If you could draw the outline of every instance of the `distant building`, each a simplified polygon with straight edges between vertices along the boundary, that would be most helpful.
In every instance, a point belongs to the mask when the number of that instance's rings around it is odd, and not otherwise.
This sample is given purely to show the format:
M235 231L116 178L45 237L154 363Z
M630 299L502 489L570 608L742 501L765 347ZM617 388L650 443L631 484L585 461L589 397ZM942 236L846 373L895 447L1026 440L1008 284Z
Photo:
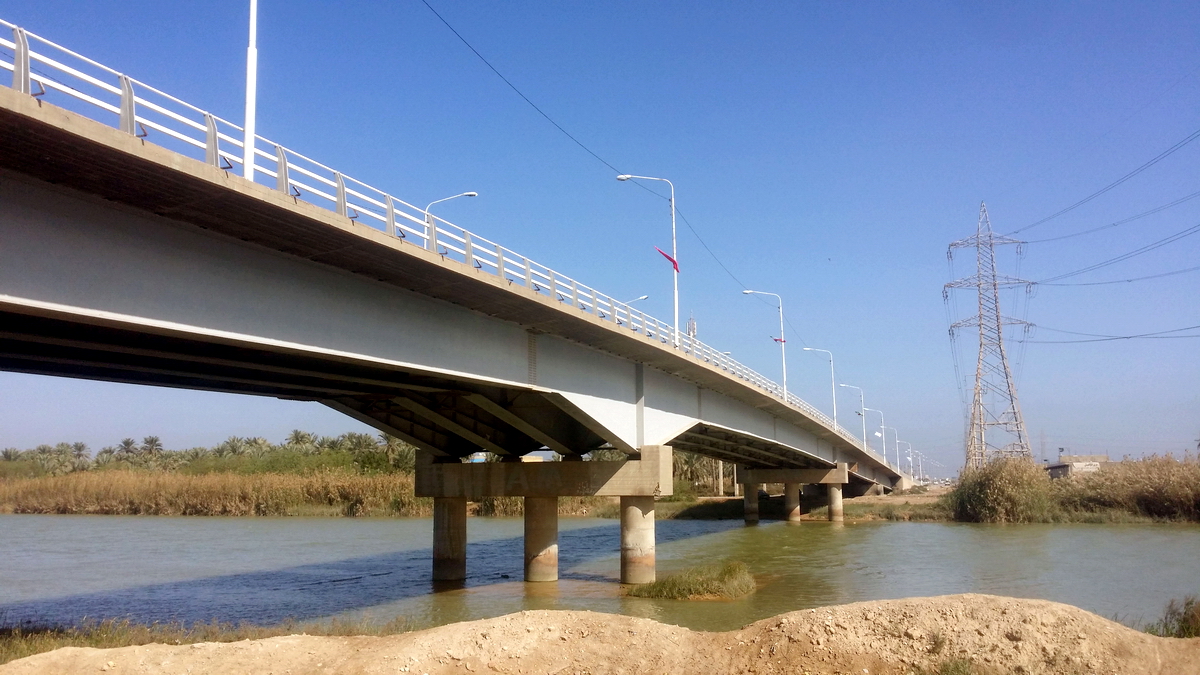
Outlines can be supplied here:
M1051 479L1066 477L1081 473L1087 473L1100 471L1102 467L1110 461L1108 455L1069 455L1060 453L1057 462L1049 464L1045 467Z

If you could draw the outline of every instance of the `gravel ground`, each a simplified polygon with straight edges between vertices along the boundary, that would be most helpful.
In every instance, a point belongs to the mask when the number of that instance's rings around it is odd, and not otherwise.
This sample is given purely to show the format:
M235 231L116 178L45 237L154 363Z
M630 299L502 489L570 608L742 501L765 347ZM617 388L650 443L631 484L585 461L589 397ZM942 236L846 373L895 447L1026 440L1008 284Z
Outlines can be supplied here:
M1065 604L967 593L963 595L867 602L787 613L726 633L705 633L625 616L569 611L532 611L387 637L320 637L297 635L254 641L184 645L149 645L108 650L67 648L0 665L0 675L98 673L151 675L252 673L278 675L415 673L433 675L453 673L603 674L632 673L696 674L735 673L841 674L852 675L932 673L953 660L970 660L973 673L1036 675L1200 675L1200 640L1159 639Z

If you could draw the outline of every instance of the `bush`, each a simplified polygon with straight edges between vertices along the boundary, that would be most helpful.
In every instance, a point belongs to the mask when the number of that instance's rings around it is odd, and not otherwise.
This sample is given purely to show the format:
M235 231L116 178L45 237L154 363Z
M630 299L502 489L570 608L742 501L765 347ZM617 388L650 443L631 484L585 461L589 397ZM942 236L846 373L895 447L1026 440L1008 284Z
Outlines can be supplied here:
M1200 520L1200 463L1189 456L1181 460L1168 456L1151 456L1138 460L1128 460L1106 464L1099 472L1082 474L1054 481L1054 494L1064 509L1075 512L1102 512L1108 510L1121 511L1157 519L1195 521Z
M1187 638L1195 638L1200 637L1200 600L1195 596L1188 595L1181 601L1174 599L1170 600L1162 618L1158 621L1146 626L1145 632L1162 637Z
M967 470L961 475L958 487L946 496L955 520L967 522L994 523L1018 523L1054 521L1057 508L1052 495L1051 481L1045 470L1031 461L1020 459L999 459L981 468Z
M679 599L731 599L748 595L756 590L756 583L745 562L728 561L720 564L703 566L688 569L654 582L633 587L629 591L630 596L646 598Z

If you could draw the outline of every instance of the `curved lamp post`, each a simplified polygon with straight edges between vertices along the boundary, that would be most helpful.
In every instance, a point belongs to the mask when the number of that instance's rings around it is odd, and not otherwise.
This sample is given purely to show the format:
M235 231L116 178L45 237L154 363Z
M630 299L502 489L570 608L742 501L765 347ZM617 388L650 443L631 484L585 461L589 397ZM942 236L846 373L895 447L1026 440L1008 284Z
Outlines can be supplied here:
M828 355L831 368L831 379L832 407L833 418L835 429L837 428L837 415L836 392L836 379L834 369L834 361L833 354L829 350L807 347L803 347L803 351L818 352L822 352Z
M788 404L787 380L786 357L786 342L784 330L784 316L781 297L777 293L764 292L746 289L743 294L750 294L767 295L775 297L778 301L778 305L780 322L780 337L777 341L780 343L782 360L783 376L783 401Z
M840 387L852 388L858 391L860 396L860 416L862 419L862 436L864 447L865 449L868 445L866 432L865 411L865 404L863 398L863 392L861 388L853 385L843 384L839 384Z
M678 263L676 230L675 193L673 184L670 179L624 174L616 177L618 181L627 181L631 179L650 180L665 182L670 186L671 197L670 198L672 237L673 284L674 294L674 321L673 325L674 341L674 347L679 348L679 318Z

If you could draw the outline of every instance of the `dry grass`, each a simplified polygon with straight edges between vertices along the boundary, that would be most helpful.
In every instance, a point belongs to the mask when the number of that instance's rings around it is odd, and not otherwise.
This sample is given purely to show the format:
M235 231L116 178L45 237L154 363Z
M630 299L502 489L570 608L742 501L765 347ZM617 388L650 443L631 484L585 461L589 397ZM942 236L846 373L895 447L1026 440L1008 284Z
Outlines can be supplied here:
M221 473L198 475L162 472L107 471L103 472L80 472L59 476L0 481L0 510L15 513L136 515L267 516L294 515L319 508L330 509L347 516L389 515L396 516L429 516L432 512L432 500L414 498L412 476L404 474L359 475L347 472L328 471L305 475L267 473L248 475Z
M1056 506L1053 499L1051 481L1045 470L1033 462L1019 459L1000 459L981 468L964 471L955 490L947 494L946 500L955 520L965 522L1010 523L1046 522L1055 520Z
M300 623L290 622L270 627L224 624L216 622L195 624L189 627L181 624L134 624L127 620L109 620L88 623L77 627L17 626L0 626L0 664L63 647L116 648L154 643L167 644L188 644L204 642L230 642L297 634L321 635L325 636L390 635L411 630L407 620L400 618L383 625L362 621L333 621L329 623Z
M1195 638L1200 637L1200 598L1189 595L1181 601L1174 599L1170 600L1162 618L1158 621L1148 624L1145 628L1145 632L1162 637L1185 638Z
M1151 456L1137 461L1129 460L1107 464L1098 472L1081 474L1054 482L1054 494L1062 508L1068 511L1101 513L1108 510L1129 513L1161 520L1200 521L1200 462L1188 456L1181 460L1170 456Z
M745 562L728 561L720 564L700 566L684 570L651 583L632 587L627 593L632 597L670 599L732 599L748 595L756 590L756 583Z

